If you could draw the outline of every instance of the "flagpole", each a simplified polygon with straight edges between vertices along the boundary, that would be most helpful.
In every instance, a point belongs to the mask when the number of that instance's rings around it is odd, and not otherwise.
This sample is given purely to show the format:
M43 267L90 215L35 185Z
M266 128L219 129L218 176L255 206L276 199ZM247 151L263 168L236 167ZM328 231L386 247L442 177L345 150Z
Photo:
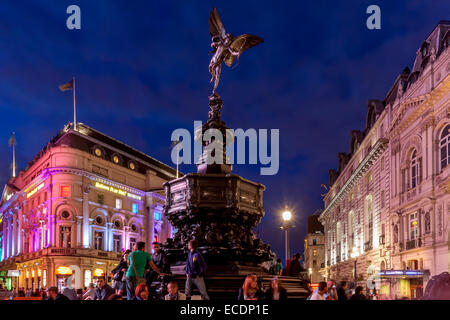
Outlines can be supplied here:
M13 132L14 141L12 146L13 148L13 177L16 177L15 159L15 132Z
M75 77L73 77L73 96L74 112L74 129L76 132L77 128L76 113L76 106L75 89Z
M179 168L178 170L179 166L179 142L177 145L177 167L176 176L177 180L179 176Z

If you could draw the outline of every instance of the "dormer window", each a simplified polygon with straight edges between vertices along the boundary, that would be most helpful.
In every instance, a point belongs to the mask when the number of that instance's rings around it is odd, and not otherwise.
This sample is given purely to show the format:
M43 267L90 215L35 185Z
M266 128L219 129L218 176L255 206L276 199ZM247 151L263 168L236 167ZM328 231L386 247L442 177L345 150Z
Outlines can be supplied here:
M422 57L426 57L428 53L427 46L424 46L422 50Z

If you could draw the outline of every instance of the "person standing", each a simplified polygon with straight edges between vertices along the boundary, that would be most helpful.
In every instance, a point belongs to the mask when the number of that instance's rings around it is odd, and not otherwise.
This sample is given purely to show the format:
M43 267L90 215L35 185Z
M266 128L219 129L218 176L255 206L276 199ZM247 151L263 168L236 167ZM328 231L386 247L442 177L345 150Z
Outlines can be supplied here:
M291 261L289 269L289 276L295 277L299 277L300 271L301 273L300 255L298 253L294 255L294 259Z
M190 240L188 243L188 256L185 269L186 273L186 279L185 292L186 296L190 299L192 290L193 283L199 290L203 300L210 300L207 292L205 283L204 278L206 271L207 267L205 262L201 253L197 251L198 245L197 240Z
M169 294L165 295L165 300L186 300L186 295L178 291L178 284L177 282L173 280L174 281L170 281L167 287L168 293Z
M170 266L168 262L166 253L162 250L160 244L157 242L153 242L153 249L152 260L153 262L160 271L164 273L170 273ZM150 288L153 281L155 281L158 277L158 273L152 270L150 270L146 275L146 280L148 288Z
M283 268L282 262L283 261L279 258L278 257L277 262L275 267L275 271L276 275L280 275L281 277Z
M107 300L107 298L113 294L114 294L114 289L113 289L107 284L104 276L100 277L98 277L96 281L97 287L95 290L95 294L93 300Z
M126 275L127 300L135 300L135 291L137 285L145 282L144 276L144 272L147 262L153 270L160 276L163 275L155 265L152 260L150 254L144 251L145 247L145 242L138 242L136 245L136 249L134 252L130 253L128 257L129 265Z
M364 294L362 294L363 288L362 286L357 286L355 290L355 294L353 294L350 300L366 300L366 298Z
M318 288L317 288L318 290L313 293L310 300L326 300L325 295L327 293L328 289L327 283L325 282L320 282Z
M328 289L325 295L325 299L328 300L338 300L338 299L335 282L334 280L329 280L327 283L327 287Z
M113 285L113 289L115 289L116 294L121 295L125 294L126 288L125 273L127 272L128 266L128 256L131 252L131 250L126 250L123 255L122 258L119 263L111 272L113 276L114 283Z
M340 286L337 291L338 300L339 300L343 301L348 300L346 293L347 287L347 283L346 281L342 281L340 284Z

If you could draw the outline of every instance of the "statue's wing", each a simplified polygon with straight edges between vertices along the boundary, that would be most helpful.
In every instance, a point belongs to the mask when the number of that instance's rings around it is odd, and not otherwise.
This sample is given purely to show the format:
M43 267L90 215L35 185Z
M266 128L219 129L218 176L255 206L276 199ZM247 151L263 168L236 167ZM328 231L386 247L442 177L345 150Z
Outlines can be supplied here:
M242 53L248 49L253 47L263 42L263 39L254 35L244 34L239 36L234 39L230 46L230 48L233 52L238 53L237 57L239 57ZM228 67L232 67L231 66L234 61L236 57L236 55L234 55L228 52L225 58L225 62Z
M209 28L211 37L213 38L217 36L224 38L226 33L223 25L221 20L215 7L214 7L210 14L209 23Z

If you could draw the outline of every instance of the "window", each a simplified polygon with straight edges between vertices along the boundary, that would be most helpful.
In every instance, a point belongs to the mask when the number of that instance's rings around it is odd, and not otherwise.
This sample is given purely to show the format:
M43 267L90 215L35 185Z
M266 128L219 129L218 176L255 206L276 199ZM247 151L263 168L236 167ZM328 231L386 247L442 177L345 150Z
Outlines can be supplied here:
M122 247L121 242L121 235L117 234L114 234L113 237L113 251L118 252L120 252Z
M98 194L97 197L97 202L100 204L104 204L104 195L102 194Z
M89 270L85 270L84 275L84 286L87 287L88 287L92 280L91 275L91 271Z
M418 223L417 214L415 213L410 215L410 240L413 240L417 238L418 234Z
M132 224L131 227L131 231L133 232L137 232L138 230L138 226L136 224Z
M416 150L414 150L411 157L411 187L412 189L415 188L418 183L418 167L417 154Z
M95 219L95 223L98 225L103 225L104 220L102 216L97 216Z
M100 231L94 231L94 249L99 250L103 250L103 246L104 232Z
M61 194L61 197L70 197L70 186L61 186L61 191L60 189L61 193L60 191Z
M154 219L158 221L161 221L162 214L160 213L162 212L154 211Z
M116 198L116 209L122 209L122 199Z
M138 204L134 203L132 205L132 212L136 214L138 213Z
M94 149L94 154L99 157L101 157L103 153L101 149L97 147L97 148Z
M315 260L313 260L313 268L316 268L317 266L317 261Z
M313 245L316 245L316 239L313 239Z
M60 247L63 248L70 248L71 246L71 227L67 226L60 226Z
M385 164L385 160L384 155L381 159L381 165L380 163L381 169L382 170L384 170Z
M383 189L381 192L381 208L384 208L385 204L385 192Z
M133 248L136 243L136 238L130 237L130 245L129 249L132 250L133 250Z
M134 162L129 162L129 167L131 170L135 170L136 168L136 166Z
M442 132L440 139L440 145L439 143L440 149L440 158L441 170L443 170L450 162L450 125L447 125Z
M122 225L121 224L120 220L115 220L114 223L114 227L118 229L120 229Z
M112 159L114 163L119 164L120 163L120 159L118 155L113 155Z
M315 248L313 251L313 256L317 256L317 251Z
M70 217L70 213L68 211L64 211L61 213L61 217L64 219L68 219Z

